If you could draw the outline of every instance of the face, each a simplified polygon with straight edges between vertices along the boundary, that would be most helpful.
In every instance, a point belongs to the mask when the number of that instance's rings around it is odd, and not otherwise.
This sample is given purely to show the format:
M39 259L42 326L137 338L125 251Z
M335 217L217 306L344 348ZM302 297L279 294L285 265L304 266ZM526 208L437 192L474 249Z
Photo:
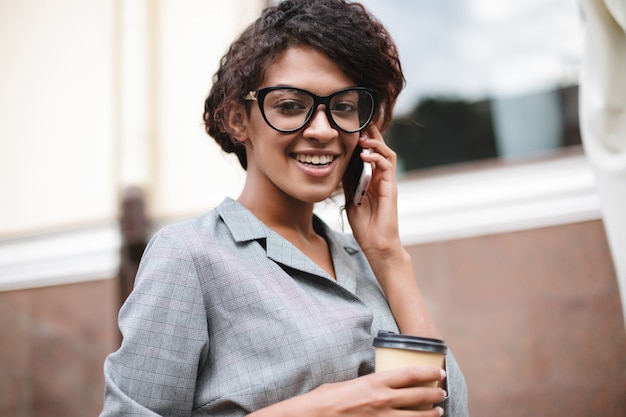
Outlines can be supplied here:
M330 196L336 189L342 178L352 153L358 142L358 133L346 133L334 127L326 117L324 105L318 106L311 119L302 129L289 133L282 133L275 130L266 123L256 102L251 102L251 109L249 116L245 116L243 134L237 139L245 143L248 163L246 188L243 193L255 193L257 198L270 198L276 201L280 199L311 203L322 201ZM286 86L300 88L320 96L324 96L355 85L326 55L309 47L292 47L266 69L265 76L259 88L278 86Z

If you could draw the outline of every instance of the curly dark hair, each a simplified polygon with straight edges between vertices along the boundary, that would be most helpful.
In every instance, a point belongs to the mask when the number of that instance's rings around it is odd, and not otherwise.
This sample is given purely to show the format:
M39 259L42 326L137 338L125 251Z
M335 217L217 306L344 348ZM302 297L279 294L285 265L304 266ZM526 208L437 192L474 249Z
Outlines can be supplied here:
M338 67L358 85L375 89L379 92L380 104L374 122L384 131L391 122L393 109L398 95L404 86L404 78L395 43L384 26L359 3L342 0L286 0L275 6L266 8L260 17L235 40L221 60L219 68L213 79L213 85L205 103L203 118L206 132L228 153L235 152L243 168L247 168L245 147L235 140L228 126L228 115L235 104L244 104L244 98L247 93L258 88L263 79L266 68L281 56L284 51L293 46L304 45L318 49L335 62Z

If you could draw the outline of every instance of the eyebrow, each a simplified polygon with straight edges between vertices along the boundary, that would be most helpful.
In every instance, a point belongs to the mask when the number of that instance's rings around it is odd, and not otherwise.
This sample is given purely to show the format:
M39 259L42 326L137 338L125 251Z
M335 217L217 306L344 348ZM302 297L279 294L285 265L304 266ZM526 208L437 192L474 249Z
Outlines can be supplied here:
M284 84L277 84L275 85L271 85L258 87L255 91L267 88L282 88L300 90L304 91L311 94L316 95L320 97L326 97L338 92L348 89L353 88L359 88L359 85L350 85L342 87L331 92L325 95L321 95L304 88L292 85Z

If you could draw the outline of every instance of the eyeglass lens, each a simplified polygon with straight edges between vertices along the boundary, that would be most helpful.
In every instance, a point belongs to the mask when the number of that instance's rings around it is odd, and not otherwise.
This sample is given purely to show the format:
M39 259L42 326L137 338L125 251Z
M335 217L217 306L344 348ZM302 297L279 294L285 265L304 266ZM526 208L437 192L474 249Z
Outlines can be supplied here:
M306 124L315 110L314 106L315 102L314 97L305 91L282 88L269 91L265 96L262 104L266 120L273 128L283 131L291 131L298 130ZM367 91L354 89L341 92L331 96L329 108L325 113L330 115L335 125L346 132L355 132L363 128L370 121L374 108L374 97Z

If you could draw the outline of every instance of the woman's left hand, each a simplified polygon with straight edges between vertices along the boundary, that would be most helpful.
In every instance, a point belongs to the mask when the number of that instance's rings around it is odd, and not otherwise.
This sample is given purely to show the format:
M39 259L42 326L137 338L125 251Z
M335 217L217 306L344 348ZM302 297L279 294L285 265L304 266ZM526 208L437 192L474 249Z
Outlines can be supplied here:
M397 154L386 145L380 132L376 127L370 126L360 140L360 145L365 149L371 149L373 153L362 153L362 159L375 165L370 186L360 206L351 205L346 208L353 234L368 260L373 272L385 295L401 333L436 338L440 338L439 333L431 318L418 286L409 253L403 247L399 236L396 170Z
M373 171L370 185L360 206L351 205L347 206L347 215L354 235L364 253L386 253L401 248L399 236L398 224L396 168L397 156L395 152L387 146L378 128L374 125L370 125L363 133L359 141L362 148L371 150L361 154L363 161L373 163Z

